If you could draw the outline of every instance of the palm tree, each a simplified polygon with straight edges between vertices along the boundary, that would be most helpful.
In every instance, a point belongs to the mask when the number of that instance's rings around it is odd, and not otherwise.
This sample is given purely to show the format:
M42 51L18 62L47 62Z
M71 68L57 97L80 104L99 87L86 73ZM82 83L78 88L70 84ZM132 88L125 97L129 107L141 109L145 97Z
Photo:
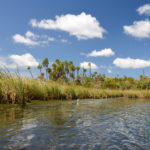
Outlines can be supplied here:
M94 72L95 76L97 75L97 72Z
M42 63L43 67L45 67L46 73L46 79L47 77L47 70L49 63L48 58L45 58Z
M29 66L28 65L27 69L31 75L32 79L33 77L33 75L31 71L31 67Z
M74 65L72 65L71 68L72 73L74 74L74 73L76 69Z
M96 77L97 73L98 72L94 72L94 79Z
M50 73L52 71L51 68L47 68L47 73Z
M73 65L73 62L71 61L69 61L69 65Z
M66 78L69 73L69 63L66 61L63 62L64 66L64 71L66 75Z
M57 67L55 63L52 64L53 70L54 71L56 71L56 67Z
M91 77L91 63L90 62L88 63L89 69L90 79Z
M56 64L60 64L62 62L58 59L55 60Z
M47 68L46 72L49 74L49 78L50 78L50 74L52 71L52 69L51 68Z
M83 77L87 76L86 75L86 73L87 69L83 68Z
M41 70L40 71L40 75L41 73L42 65L39 64L37 67L37 69Z
M57 74L58 74L58 78L62 76L60 75L64 75L63 74L64 67L62 63L59 63L56 68Z
M79 72L80 68L79 66L76 67L77 73L77 78L79 76Z
M71 71L69 74L69 75L74 81L74 75Z

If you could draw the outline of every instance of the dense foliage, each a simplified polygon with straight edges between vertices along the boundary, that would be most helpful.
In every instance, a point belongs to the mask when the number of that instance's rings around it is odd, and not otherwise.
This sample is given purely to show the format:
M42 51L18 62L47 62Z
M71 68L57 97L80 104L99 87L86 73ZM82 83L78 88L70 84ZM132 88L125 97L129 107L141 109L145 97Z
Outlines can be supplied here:
M118 74L115 78L111 77L106 77L105 74L99 74L96 72L92 72L91 67L91 63L88 64L88 70L84 68L80 68L79 66L75 67L72 61L66 61L62 62L59 60L57 59L49 68L49 63L48 58L45 58L40 66L40 63L37 67L40 71L40 76L39 74L38 79L42 80L46 80L55 81L59 83L71 84L84 86L87 87L91 87L103 89L119 89L123 90L128 89L150 89L150 79L146 76L142 75L138 78L140 79L133 79L135 78L124 76L122 79ZM30 65L26 68L28 69L30 73L32 78L33 78Z

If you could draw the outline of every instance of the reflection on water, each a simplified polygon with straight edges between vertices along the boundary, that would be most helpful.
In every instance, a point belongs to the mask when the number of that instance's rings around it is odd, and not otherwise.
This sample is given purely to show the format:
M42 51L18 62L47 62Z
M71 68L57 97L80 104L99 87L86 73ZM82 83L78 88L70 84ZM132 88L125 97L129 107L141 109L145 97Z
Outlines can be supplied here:
M60 150L75 149L89 149L100 150L98 149L117 150L128 149L135 150L150 149L150 100L136 100L114 99L110 99L106 100L80 100L79 102L73 101L59 101L39 102L35 102L31 104L24 108L17 106L4 105L0 105L0 150L10 149L14 150L18 149L27 150L38 149L36 150L47 149L52 150L56 149Z

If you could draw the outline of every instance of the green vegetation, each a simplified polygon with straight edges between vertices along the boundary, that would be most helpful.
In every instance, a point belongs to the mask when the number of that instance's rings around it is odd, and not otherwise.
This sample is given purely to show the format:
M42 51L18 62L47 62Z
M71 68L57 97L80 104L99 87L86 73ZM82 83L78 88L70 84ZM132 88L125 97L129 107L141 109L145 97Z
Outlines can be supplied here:
M33 74L32 74L30 65L26 68L30 73L32 78L21 78L18 73L12 75L9 71L0 71L0 103L13 103L11 104L19 103L24 104L33 100L42 100L59 99L63 100L70 99L90 99L88 98L94 99L119 97L136 98L150 98L150 78L141 75L138 80L133 78L124 76L122 79L118 76L114 78L110 77L107 77L103 74L99 74L96 72L92 72L90 63L88 64L89 68L89 77L86 73L88 69L77 67L74 66L72 61L66 62L68 61L62 62L58 59L52 64L52 68L49 67L49 62L47 58L45 58L42 64L37 66L40 72L40 74L37 78L33 78ZM44 71L47 75L45 77Z

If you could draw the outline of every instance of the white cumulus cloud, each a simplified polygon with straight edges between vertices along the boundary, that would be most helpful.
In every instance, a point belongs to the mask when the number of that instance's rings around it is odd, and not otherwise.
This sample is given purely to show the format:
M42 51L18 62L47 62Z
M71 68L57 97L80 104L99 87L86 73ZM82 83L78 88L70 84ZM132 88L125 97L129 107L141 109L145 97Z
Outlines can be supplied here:
M81 63L80 64L81 69L82 68L89 69L90 67L89 68L89 63L91 63L91 69L95 70L98 69L98 66L95 64L91 62L83 62Z
M55 38L51 37L50 37L47 35L39 35L32 33L34 32L28 31L25 33L25 36L23 36L19 34L15 34L13 37L13 39L15 43L19 43L29 46L35 46L39 45L43 46L44 45L49 45L47 44L51 41L55 41Z
M136 69L141 68L150 67L150 60L135 59L133 59L129 57L127 58L116 58L113 62L113 64L117 66L118 67L126 69L131 68L132 69Z
M112 49L108 48L98 51L94 50L90 53L86 55L88 56L86 57L99 57L97 56L105 57L109 57L115 55L115 53Z
M37 37L37 35L36 35L30 31L27 31L25 35L26 36L23 36L19 34L15 34L13 37L14 42L17 43L26 44L24 45L33 46L38 45L40 44L36 41L35 40Z
M89 14L83 12L79 15L69 14L58 16L57 15L55 20L49 19L44 19L40 21L35 20L37 19L31 19L30 21L30 25L31 23L32 27L36 27L45 29L54 30L59 30L67 32L71 35L76 36L79 40L83 39L83 40L95 38L103 38L103 33L107 32L106 31L103 27L100 26L100 22L94 17Z
M144 15L142 14L147 15L149 16L150 14L150 4L146 4L142 6L137 9L137 11L140 15Z
M30 46L39 45L39 43L30 39L31 38L25 37L19 34L15 34L13 37L13 39L15 43L19 43L24 44Z
M125 33L130 35L134 37L141 38L150 38L150 22L147 18L146 20L139 21L135 21L134 20L133 25L126 26L128 25L123 26L124 31Z
M30 53L25 53L27 54L19 55L13 55L9 56L10 58L14 63L19 65L20 66L24 66L22 67L27 66L33 66L34 67L38 65L39 64L36 60Z
M40 63L29 53L25 53L27 54L20 55L16 55L14 54L7 57L0 57L0 68L4 68L5 67L10 69L14 69L18 66L19 67L26 67L28 66L35 67Z

